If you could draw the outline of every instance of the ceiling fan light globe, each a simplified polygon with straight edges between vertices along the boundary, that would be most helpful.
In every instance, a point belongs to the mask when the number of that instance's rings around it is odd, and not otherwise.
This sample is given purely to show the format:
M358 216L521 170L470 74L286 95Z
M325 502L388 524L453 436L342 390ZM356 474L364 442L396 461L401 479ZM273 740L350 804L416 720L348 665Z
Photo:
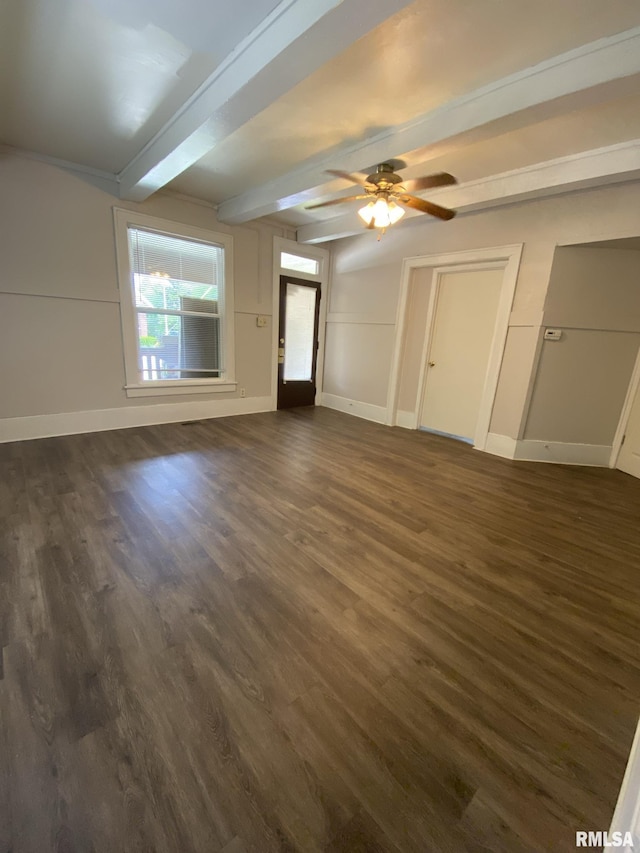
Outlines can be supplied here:
M405 213L404 209L395 203L396 202L391 201L388 205L388 213L390 224L394 224L400 220Z
M373 201L372 201L358 210L358 214L365 223L365 224L369 225L374 217L374 209L375 205Z
M358 213L361 218L366 224L379 229L385 229L396 222L404 215L405 210L392 201L388 201L386 198L382 197L370 202L359 210Z
M389 206L387 200L383 198L378 198L374 204L373 209L373 215L374 223L376 228L387 228L391 223L389 212Z

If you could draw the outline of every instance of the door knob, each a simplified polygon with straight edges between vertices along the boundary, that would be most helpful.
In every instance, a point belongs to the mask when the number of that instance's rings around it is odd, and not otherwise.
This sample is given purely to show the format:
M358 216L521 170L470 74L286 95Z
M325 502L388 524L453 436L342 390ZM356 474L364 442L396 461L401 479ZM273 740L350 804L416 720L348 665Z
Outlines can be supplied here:
M431 367L435 366L436 363L433 361L429 361L428 363L429 367Z

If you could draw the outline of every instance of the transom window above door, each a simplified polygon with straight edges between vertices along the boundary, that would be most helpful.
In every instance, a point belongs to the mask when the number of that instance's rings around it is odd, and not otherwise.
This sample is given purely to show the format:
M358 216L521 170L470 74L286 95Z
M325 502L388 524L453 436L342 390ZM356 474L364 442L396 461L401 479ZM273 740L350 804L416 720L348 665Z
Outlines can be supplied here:
M320 263L318 260L308 257L292 254L288 252L282 251L280 255L280 265L281 269L294 271L307 274L316 277L319 273Z

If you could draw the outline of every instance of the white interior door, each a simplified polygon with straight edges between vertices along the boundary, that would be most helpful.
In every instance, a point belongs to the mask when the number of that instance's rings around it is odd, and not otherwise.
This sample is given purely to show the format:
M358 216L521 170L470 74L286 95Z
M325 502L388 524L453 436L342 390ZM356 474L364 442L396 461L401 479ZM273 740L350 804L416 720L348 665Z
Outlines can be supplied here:
M629 417L626 427L624 441L619 453L616 465L617 468L636 477L640 477L640 386L636 392L634 401L632 405Z
M422 428L457 437L473 442L480 409L495 326L504 272L503 268L486 270L467 270L441 273L438 278L435 312L429 351L420 424Z

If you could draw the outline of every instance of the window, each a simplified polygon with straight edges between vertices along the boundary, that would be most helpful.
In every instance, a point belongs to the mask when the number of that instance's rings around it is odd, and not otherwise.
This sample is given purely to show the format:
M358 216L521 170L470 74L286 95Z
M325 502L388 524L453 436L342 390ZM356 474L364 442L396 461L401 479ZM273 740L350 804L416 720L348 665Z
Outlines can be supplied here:
M317 276L319 273L319 261L312 258L291 254L282 250L280 258L280 265L282 269L305 273L312 276Z
M128 395L183 393L204 393L219 390L234 390L232 362L233 355L230 300L232 296L230 283L231 237L215 234L117 210L116 221Z

